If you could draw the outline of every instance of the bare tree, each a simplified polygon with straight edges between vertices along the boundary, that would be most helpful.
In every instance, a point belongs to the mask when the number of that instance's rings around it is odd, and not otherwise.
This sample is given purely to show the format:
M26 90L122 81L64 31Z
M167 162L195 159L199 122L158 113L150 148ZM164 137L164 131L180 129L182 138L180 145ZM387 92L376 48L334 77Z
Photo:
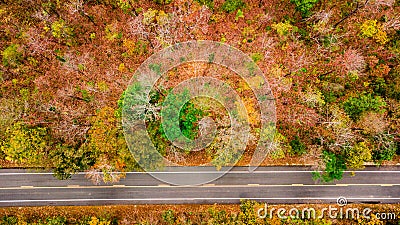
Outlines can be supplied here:
M108 183L116 183L125 175L119 171L115 171L115 168L109 164L104 160L101 160L100 163L91 168L90 170L86 171L86 178L87 178L97 185L101 183L101 182Z

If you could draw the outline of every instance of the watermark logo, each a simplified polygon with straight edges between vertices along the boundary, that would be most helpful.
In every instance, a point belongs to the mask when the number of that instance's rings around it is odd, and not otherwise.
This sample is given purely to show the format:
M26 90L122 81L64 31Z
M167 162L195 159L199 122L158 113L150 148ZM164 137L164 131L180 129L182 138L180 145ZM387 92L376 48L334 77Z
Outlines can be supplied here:
M367 219L367 220L371 219L372 209L367 207L363 208L353 207L346 207L348 202L346 198L342 196L336 199L337 206L330 206L317 210L312 207L302 207L304 208L293 207L288 209L286 208L281 208L269 207L267 203L264 204L264 207L257 209L257 216L262 219L267 218L273 219L271 218L277 217L280 219L285 219L289 218L294 219L302 219L304 220L329 218L330 219L339 219L356 220L360 218ZM387 212L378 212L374 214L376 218L384 220L393 220L397 219L397 215L395 213Z
M225 81L211 77L203 76L193 77L182 81L169 91L163 102L160 110L150 104L150 94L156 84L169 71L185 63L205 63L218 65L228 69L238 75L248 86L254 95L258 104L260 125L258 132L258 138L255 150L249 165L249 170L253 170L258 167L272 149L270 147L274 137L276 121L275 101L270 88L261 70L251 58L239 50L223 43L211 41L190 41L173 45L153 55L140 65L134 74L125 92L122 110L122 121L126 140L131 153L141 168L156 178L170 184L177 185L195 185L207 183L221 177L233 167L241 158L248 144L250 132L249 119L245 104L236 91ZM160 117L162 129L169 142L175 147L187 152L198 151L208 146L214 139L217 127L212 118L204 117L198 124L207 124L200 136L193 140L183 134L179 124L180 113L185 103L197 97L208 98L224 107L230 119L230 134L229 143L222 148L217 150L217 154L209 163L201 166L216 165L221 171L217 173L210 173L205 176L198 176L188 179L183 176L177 176L160 172L164 170L164 166L177 166L176 162L169 160L159 152L147 132L146 121L147 117ZM200 166L191 166L190 171L203 171Z
M347 205L347 199L346 198L341 196L342 197L337 198L337 201L336 201L339 207L340 206L341 207Z

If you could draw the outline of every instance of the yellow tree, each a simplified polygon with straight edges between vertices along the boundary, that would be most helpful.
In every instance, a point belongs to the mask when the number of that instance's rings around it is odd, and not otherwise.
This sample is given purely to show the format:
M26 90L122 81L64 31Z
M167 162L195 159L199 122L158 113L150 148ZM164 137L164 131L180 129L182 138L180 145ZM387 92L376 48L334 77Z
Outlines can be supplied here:
M6 160L30 165L39 166L46 166L47 162L45 161L49 148L50 144L50 140L47 128L37 127L30 127L21 122L16 122L13 126L8 128L6 132L6 138L1 145L1 151L6 155Z
M356 169L364 168L363 163L366 162L370 161L372 158L371 150L367 145L365 142L359 142L354 145L354 146L345 148L346 162L348 166L348 167Z
M124 171L127 167L127 163L132 165L132 157L127 147L125 140L123 136L121 127L119 125L120 123L114 114L115 110L110 107L103 107L91 120L92 125L88 133L87 140L82 147L86 151L92 152L96 157L96 162L87 173L87 177L95 183L106 182L117 182L120 178L124 176Z

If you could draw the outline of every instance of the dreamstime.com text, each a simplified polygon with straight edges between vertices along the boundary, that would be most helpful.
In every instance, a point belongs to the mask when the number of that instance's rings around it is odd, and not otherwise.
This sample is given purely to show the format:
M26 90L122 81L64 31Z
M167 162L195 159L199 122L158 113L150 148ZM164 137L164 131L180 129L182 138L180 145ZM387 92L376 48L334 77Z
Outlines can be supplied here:
M400 218L396 213L390 212L374 212L369 208L346 207L346 204L340 204L323 208L320 210L316 210L311 207L296 208L298 207L284 208L269 207L267 203L262 207L257 210L257 216L262 219L267 218L267 217L271 219L275 217L282 219L292 218L293 219L321 219L325 218L336 219L345 219L356 220L360 218L371 219L372 213L377 219L384 220L396 220Z

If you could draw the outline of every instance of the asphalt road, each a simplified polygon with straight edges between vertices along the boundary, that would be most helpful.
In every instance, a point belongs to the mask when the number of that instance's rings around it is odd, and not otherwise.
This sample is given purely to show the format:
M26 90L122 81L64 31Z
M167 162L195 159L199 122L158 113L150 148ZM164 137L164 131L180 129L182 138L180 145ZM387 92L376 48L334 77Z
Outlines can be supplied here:
M0 206L72 205L138 204L176 204L180 203L189 204L238 203L242 199L250 199L270 203L335 203L339 197L345 197L349 203L400 203L400 166L396 167L368 167L362 171L357 171L355 176L351 176L351 171L346 171L342 180L334 183L322 184L314 182L311 177L312 168L308 167L261 167L253 172L249 172L247 167L237 167L218 179L204 185L181 186L169 185L160 181L145 173L137 172L128 173L125 178L117 184L109 185L104 184L94 185L86 179L83 173L75 174L72 179L61 181L53 177L51 173L17 170L0 170ZM205 168L201 171L190 171L190 169L168 168L166 172L162 172L160 175L169 177L173 176L178 179L199 179L219 172L211 168Z

